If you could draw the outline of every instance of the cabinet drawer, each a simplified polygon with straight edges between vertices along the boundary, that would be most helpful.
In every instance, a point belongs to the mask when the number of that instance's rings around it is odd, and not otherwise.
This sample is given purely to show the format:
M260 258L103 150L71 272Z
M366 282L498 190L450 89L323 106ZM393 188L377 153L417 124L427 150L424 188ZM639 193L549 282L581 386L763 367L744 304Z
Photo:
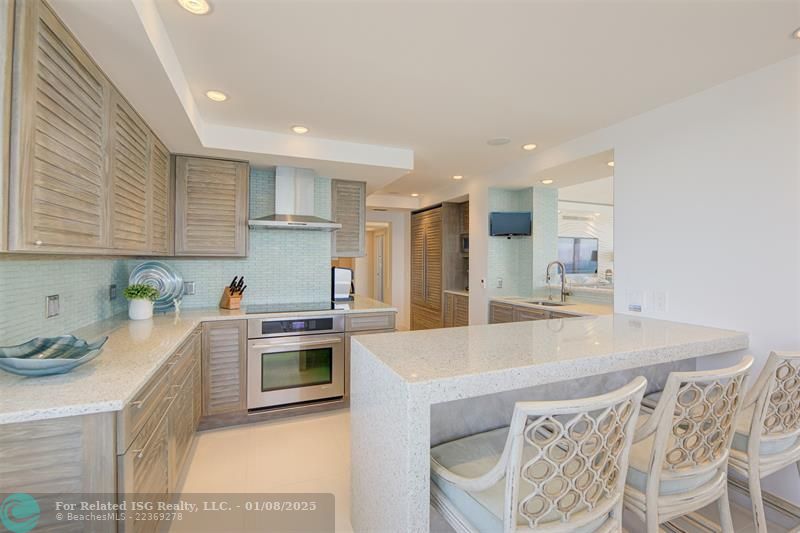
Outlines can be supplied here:
M166 407L167 402L164 401L172 384L171 373L165 370L159 369L159 373L150 380L145 386L118 414L117 435L117 453L122 454L130 447L132 442L141 431L144 425L148 420Z
M514 321L522 321L545 320L550 319L550 312L548 311L530 308L516 307L514 309Z
M167 362L167 368L172 371L173 376L173 383L178 384L186 377L193 364L199 361L200 347L201 338L199 330L192 333L190 337L184 343Z
M345 321L345 331L360 331L386 329L395 329L395 313L365 313L363 314L347 315Z

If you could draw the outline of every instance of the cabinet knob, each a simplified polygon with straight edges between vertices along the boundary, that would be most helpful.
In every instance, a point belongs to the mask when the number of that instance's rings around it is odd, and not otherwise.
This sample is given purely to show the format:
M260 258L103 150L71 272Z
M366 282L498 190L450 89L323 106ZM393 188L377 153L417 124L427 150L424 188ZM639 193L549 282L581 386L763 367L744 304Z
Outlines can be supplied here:
M36 246L41 246L43 243L43 241L42 240L38 240L34 241L34 243Z

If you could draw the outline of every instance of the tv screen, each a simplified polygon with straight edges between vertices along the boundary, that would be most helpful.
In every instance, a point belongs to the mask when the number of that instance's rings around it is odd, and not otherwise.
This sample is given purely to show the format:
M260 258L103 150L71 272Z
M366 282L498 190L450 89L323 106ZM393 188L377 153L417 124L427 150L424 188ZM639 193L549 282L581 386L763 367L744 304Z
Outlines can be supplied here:
M490 215L490 236L527 236L531 235L531 212L492 212Z
M598 249L599 243L597 238L571 237L559 237L558 246L559 260L564 263L566 269L566 273L597 273L598 269Z

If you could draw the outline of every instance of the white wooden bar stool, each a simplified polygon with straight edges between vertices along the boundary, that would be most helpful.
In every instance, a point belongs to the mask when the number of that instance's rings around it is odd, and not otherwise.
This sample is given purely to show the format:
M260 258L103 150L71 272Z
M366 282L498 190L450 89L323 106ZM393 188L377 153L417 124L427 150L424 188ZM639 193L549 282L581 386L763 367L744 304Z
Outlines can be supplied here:
M632 447L624 501L624 506L644 522L648 533L656 533L661 523L697 510L717 500L723 532L733 532L727 489L727 465L737 415L743 402L743 387L754 359L748 356L735 366L720 370L671 373L653 411L649 415L643 409Z
M729 463L730 470L748 479L754 519L759 532L766 533L767 529L761 487L761 479L795 462L800 474L800 353L780 353L772 352L754 386L749 390L737 423Z
M622 500L629 452L646 380L640 376L620 389L600 396L566 401L516 402L510 426L466 437L431 448L431 502L457 532L543 531L557 533L621 531Z

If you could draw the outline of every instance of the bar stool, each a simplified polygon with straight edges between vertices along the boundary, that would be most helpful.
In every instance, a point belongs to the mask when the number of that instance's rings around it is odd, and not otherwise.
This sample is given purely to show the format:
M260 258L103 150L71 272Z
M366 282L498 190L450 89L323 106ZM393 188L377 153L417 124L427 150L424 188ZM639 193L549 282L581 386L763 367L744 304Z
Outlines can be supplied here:
M736 426L729 463L730 470L744 477L748 481L755 525L760 533L766 533L767 529L761 487L761 479L795 462L800 474L800 353L780 353L772 352L754 385L748 393Z
M743 388L754 358L747 356L738 365L720 370L671 373L653 411L648 414L643 409L634 438L628 471L624 502L625 508L645 522L647 533L657 533L660 524L676 517L684 515L717 501L723 532L733 532L727 489L727 465L737 416L743 402Z
M646 380L641 376L620 389L603 395L575 400L516 402L510 426L466 437L431 448L431 502L457 532L544 531L556 533L621 531L622 500L629 452Z

